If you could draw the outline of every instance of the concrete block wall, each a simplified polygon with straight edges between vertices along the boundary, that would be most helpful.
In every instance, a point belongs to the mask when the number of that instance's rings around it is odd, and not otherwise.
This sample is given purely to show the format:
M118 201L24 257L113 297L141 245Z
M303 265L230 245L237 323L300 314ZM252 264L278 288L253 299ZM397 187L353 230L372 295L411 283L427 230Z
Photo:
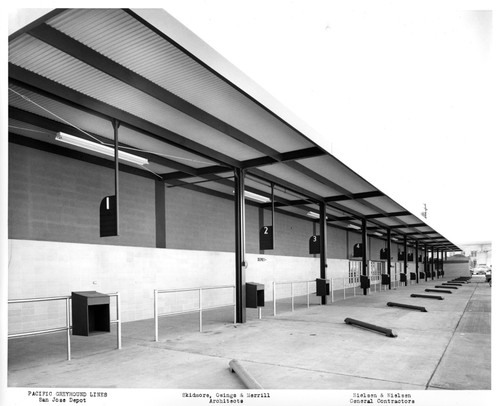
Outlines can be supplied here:
M120 182L121 216L128 220L121 222L121 235L117 237L99 238L99 203L105 196L114 194L114 179L112 170L81 161L10 143L9 148L9 197L8 201L9 213L8 232L9 238L54 241L77 242L97 244L113 244L135 246L155 246L154 185L153 181L125 173L121 174Z
M229 200L199 193L179 187L166 188L165 194L166 232L166 248L178 249L209 250L218 251L234 251L234 203ZM256 223L256 210L247 209L247 217L248 223ZM248 244L255 245L251 238Z
M157 206L157 188L154 180L124 172L120 172L120 236L99 238L99 204L103 197L114 193L113 169L14 143L9 143L9 299L69 295L72 291L95 290L107 293L118 291L122 294L122 320L127 321L149 318L153 315L153 290L218 285L232 285L234 280L234 201L182 188L165 188L165 248L156 248ZM319 256L308 253L309 238L318 232L317 223L278 213L275 217L276 235L275 248L260 255L258 238L261 219L257 207L246 204L247 280L266 284L266 299L272 300L272 281L315 280L319 275ZM65 323L65 302L9 305L9 330L25 331L40 328L58 327ZM335 277L334 289L342 288L342 279L348 276L348 259L354 245L362 240L359 233L328 227L327 245L328 261L327 278ZM197 293L183 294L180 300L169 294L170 299L163 299L160 310L186 310L197 306ZM228 290L217 295L205 294L208 305L217 300L232 302L232 293ZM381 241L373 240L370 245L379 245Z
M345 230L332 227L327 227L327 243L328 255L332 258L337 258L341 259L343 258L347 258L347 233Z
M95 245L45 241L9 240L9 299L37 297L68 296L74 291L94 290L104 293L119 292L121 297L122 322L153 318L154 289L177 289L227 285L234 285L234 254L223 252ZM319 258L310 258L269 255L247 254L246 281L264 283L266 301L272 301L272 282L315 280L319 275ZM60 327L65 325L65 302L41 302L31 304L9 305L9 333L31 331L35 329ZM159 302L159 313L188 310L198 307L198 292L185 293L162 293ZM233 302L233 292L230 288L203 294L203 306L228 305ZM335 277L334 285L339 285L341 278L347 276L348 260L329 259L327 278ZM111 313L113 318L115 314L114 300L112 299Z
M362 237L360 233L348 231L347 242L347 246L348 254L347 258L352 258L354 250L353 249L355 244L362 243Z
M386 243L387 242L381 239L377 239L373 238L370 242L370 258L375 259L380 259L380 250L386 247Z
M9 142L9 239L21 239L129 246L156 247L155 184L153 180L122 172L120 174L120 236L99 238L99 203L105 196L114 194L114 177L112 169L75 159ZM166 239L165 248L234 252L234 204L232 200L224 199L178 187L165 187L165 219ZM276 213L275 220L276 234L275 249L265 253L309 257L308 240L315 232L314 222ZM259 253L259 208L246 204L246 252ZM328 234L328 249L334 257L347 258L346 247L346 231L329 227ZM360 237L351 232L351 241Z

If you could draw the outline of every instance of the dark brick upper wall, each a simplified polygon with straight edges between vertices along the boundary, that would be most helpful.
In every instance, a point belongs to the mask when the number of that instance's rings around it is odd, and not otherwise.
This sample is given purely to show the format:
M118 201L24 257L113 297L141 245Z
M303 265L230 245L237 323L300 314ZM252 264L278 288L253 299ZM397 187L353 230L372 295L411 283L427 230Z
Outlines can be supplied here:
M158 213L157 202L162 200L155 199L155 181L129 173L120 172L120 236L99 238L99 205L102 198L114 194L114 169L13 143L9 143L9 238L84 243L156 247L156 217ZM235 247L234 228L234 201L178 187L164 189L165 197L165 229L164 244L166 248L233 252ZM275 218L275 250L266 250L264 254L309 257L309 237L320 232L316 224L307 220L276 213ZM330 258L348 258L354 244L361 241L361 234L328 226L327 251ZM259 253L259 236L260 222L270 224L270 212L264 209L259 219L259 208L246 204L246 250L250 253ZM378 259L378 250L372 248L372 258ZM370 241L375 248L381 244ZM156 193L161 193L160 187Z
M9 143L9 222L8 226L9 238L68 242L155 247L154 181L125 173L120 173L120 236L99 238L99 203L105 196L114 194L114 173L111 169L39 150Z

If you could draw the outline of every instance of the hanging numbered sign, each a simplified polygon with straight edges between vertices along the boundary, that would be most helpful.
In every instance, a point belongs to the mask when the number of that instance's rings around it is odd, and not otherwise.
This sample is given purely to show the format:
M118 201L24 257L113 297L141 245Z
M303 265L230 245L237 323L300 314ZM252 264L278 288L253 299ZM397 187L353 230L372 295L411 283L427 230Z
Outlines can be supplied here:
M117 221L116 200L116 196L107 196L101 201L100 208L100 237L117 236Z
M321 252L320 239L320 235L315 235L309 238L309 253L312 254L320 254Z
M263 226L260 231L259 239L260 241L260 250L270 250L274 249L273 226Z
M380 259L383 260L387 260L388 258L388 252L387 248L384 248L380 250Z

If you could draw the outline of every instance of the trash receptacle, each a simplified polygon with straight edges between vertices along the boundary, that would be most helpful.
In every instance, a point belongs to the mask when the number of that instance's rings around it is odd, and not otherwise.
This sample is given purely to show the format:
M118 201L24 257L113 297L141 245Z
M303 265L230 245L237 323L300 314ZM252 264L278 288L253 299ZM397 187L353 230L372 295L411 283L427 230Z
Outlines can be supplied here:
M72 335L88 336L93 334L110 332L110 299L109 295L104 294L94 291L84 291L80 292L72 292Z
M318 278L316 280L316 295L319 296L326 296L330 294L330 285L328 279Z
M265 304L264 285L259 283L247 282L246 285L246 308L253 308L264 307Z
M404 273L400 273L400 282L404 283L407 282L407 275Z
M416 273L412 272L410 274L410 280L416 280Z
M368 276L362 275L360 277L360 284L362 289L369 289L370 287L370 280Z
M390 275L388 274L384 274L380 275L382 276L382 285L390 285Z
M425 279L425 275L426 276L424 272L420 272L419 275L420 279Z

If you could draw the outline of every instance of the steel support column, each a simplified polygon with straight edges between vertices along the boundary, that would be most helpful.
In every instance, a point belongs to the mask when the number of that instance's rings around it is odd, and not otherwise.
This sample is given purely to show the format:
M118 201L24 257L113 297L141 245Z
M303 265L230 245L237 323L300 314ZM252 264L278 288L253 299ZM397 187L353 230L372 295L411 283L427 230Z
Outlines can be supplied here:
M424 254L423 252L424 260L424 268L425 276L425 280L426 282L428 278L427 276L427 272L429 271L428 256L428 251L427 244L424 244Z
M387 272L389 276L389 281L391 278L391 234L391 230L389 227L387 230ZM391 283L389 283L389 289L391 289Z
M275 215L275 187L274 183L271 183L271 219L272 233L273 243L273 247L274 249L275 235L275 229L274 225Z
M245 270L246 266L245 259L245 199L244 195L245 171L235 167L234 174L235 230L235 276L236 298L236 323L246 323L246 294L245 285L246 281Z
M408 274L407 270L408 266L407 255L407 237L408 236L404 235L404 241L403 239L404 247L404 273L406 277L405 284L406 287L408 284Z
M440 273L443 269L443 260L444 254L443 249L440 249L439 252L439 267Z
M319 204L320 217L319 221L320 235L320 278L326 279L327 257L327 238L326 205L324 201ZM326 305L327 303L327 297L322 295L321 300L321 304ZM333 292L333 285L331 288Z
M431 247L431 254L430 265L431 279L434 280L434 247Z
M119 211L119 152L119 134L118 129L121 123L117 120L113 119L112 123L114 134L114 157L115 171L114 175L115 191L116 227L116 236L120 236L119 229L119 218L120 220Z
M415 241L415 248L414 255L415 267L416 279L416 283L419 283L419 261L418 263L419 249L418 243L419 242Z
M367 227L367 223L366 219L361 219L362 225L362 275L364 276L368 276L368 242ZM367 288L363 288L363 295L367 295L368 290Z
M440 263L439 259L440 257L440 251L437 247L436 252L436 259L435 263L436 273L436 278L439 279L439 275Z

